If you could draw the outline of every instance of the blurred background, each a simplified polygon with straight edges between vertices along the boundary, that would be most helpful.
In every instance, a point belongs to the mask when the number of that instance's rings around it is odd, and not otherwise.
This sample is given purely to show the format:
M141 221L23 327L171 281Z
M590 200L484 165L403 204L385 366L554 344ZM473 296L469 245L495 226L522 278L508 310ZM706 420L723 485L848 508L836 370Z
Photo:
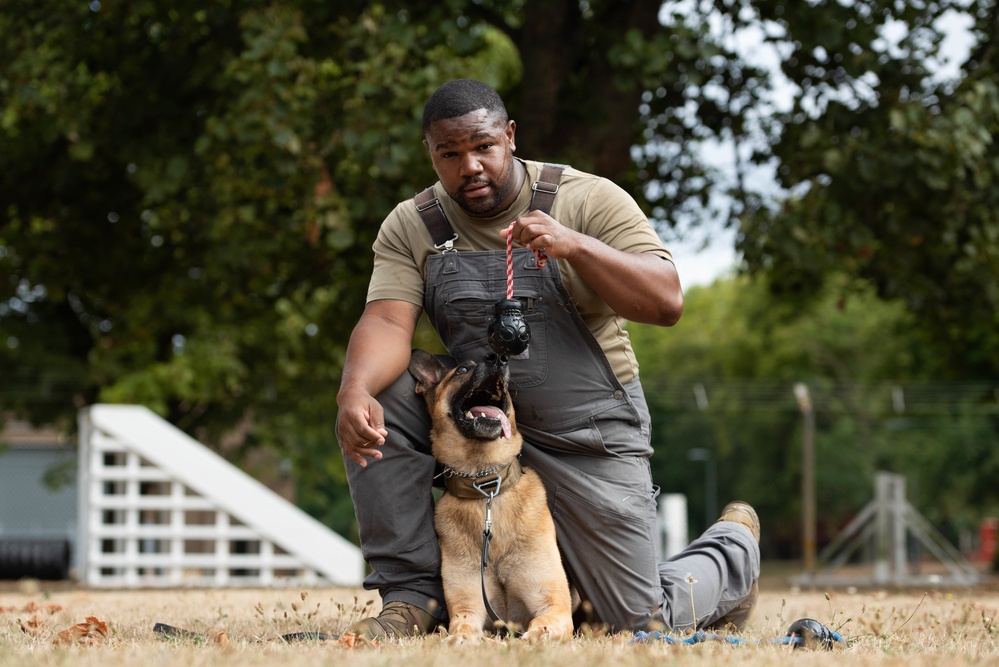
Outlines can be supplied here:
M281 492L320 521L356 541L353 513L333 432L336 394L348 335L362 310L377 226L394 205L435 181L419 129L424 100L451 77L480 78L500 90L517 125L518 156L564 163L611 178L634 194L674 254L686 289L685 314L673 329L630 326L653 413L654 477L665 491L687 495L691 535L733 497L750 501L764 518L763 558L795 562L803 558L803 478L814 474L815 540L820 549L870 500L877 470L905 476L909 500L965 554L980 554L983 520L999 515L999 46L999 5L993 0L718 1L437 0L433 2L101 0L71 2L0 0L0 420L6 424L0 468L14 471L14 449L46 448L34 485L62 495L75 478L76 411L97 402L142 404ZM422 327L417 345L439 350L434 333Z

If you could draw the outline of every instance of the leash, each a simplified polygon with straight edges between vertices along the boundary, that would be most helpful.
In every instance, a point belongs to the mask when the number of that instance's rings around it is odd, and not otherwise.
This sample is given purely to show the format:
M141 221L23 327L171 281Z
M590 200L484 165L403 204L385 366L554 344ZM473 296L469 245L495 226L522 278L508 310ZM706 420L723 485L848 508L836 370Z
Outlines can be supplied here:
M210 643L212 638L208 635L180 628L163 623L157 622L152 629L153 633L172 639L188 639L203 643ZM339 635L320 632L297 632L279 636L278 639L288 643L300 641L334 641L339 639ZM265 641L259 638L258 642Z
M486 588L485 576L488 559L489 546L492 538L492 513L491 504L493 500L501 491L503 478L499 476L481 483L475 482L471 485L486 498L486 509L481 558L480 577L482 597L487 613L495 626L501 634L505 632L510 632L508 624L496 613L489 600ZM519 636L519 633L514 633L514 636Z
M513 300L513 245L512 230L517 220L511 222L507 229L506 248L507 300ZM535 253L538 268L543 268L547 263L548 257L544 250L536 248L533 252Z

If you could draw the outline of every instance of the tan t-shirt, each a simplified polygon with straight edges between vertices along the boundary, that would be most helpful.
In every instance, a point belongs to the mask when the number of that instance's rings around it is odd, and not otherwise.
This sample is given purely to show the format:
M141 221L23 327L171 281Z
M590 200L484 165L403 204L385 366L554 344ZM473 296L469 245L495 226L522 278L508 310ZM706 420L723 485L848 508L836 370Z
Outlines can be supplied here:
M616 249L631 253L651 253L670 261L672 257L633 198L617 185L607 179L568 168L563 174L551 213L562 225L598 239ZM367 302L386 299L403 301L423 307L426 258L438 252L411 199L399 204L383 222L373 247L375 259L367 296ZM557 260L562 280L582 318L607 356L619 380L626 383L638 374L638 366L622 319L580 278L568 260ZM542 163L522 160L529 173L524 186L511 208L492 218L470 217L448 196L439 182L435 186L435 192L457 237L454 247L457 251L478 250L505 250L505 240L500 234L510 223L528 212L531 196L531 184L538 179ZM506 294L496 294L497 301Z

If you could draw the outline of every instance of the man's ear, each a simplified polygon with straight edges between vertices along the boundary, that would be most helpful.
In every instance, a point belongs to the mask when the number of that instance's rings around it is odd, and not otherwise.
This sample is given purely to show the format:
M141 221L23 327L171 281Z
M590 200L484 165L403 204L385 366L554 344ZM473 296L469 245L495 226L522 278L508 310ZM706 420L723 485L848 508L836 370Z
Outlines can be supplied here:
M416 395L424 395L435 387L443 378L447 371L446 366L432 354L420 349L413 349L408 370L416 381Z

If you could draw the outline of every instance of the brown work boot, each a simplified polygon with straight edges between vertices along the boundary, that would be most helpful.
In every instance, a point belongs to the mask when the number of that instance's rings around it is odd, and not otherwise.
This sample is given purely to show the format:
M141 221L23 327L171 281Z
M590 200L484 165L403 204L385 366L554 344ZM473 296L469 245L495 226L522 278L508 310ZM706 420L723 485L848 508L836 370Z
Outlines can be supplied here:
M741 524L748 528L757 542L759 543L761 535L760 521L756 512L749 504L742 501L732 501L723 510L718 522L728 521Z
M439 622L428 612L414 605L400 601L390 601L385 604L377 616L365 618L359 621L351 627L350 631L369 641L382 640L387 638L417 636L429 633L437 627Z
M741 501L733 501L724 508L718 522L727 521L738 523L749 529L758 544L761 534L760 522L757 513L749 504ZM758 599L759 591L758 581L754 581L750 591L737 606L711 625L718 628L733 627L738 630L745 626Z

